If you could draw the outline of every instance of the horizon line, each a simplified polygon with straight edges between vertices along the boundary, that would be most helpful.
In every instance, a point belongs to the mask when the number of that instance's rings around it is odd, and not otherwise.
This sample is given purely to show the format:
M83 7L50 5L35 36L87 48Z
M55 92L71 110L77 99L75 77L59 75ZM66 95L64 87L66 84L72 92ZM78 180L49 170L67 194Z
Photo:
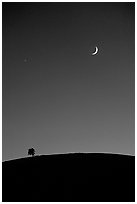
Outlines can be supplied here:
M64 153L58 153L44 154L38 154L34 155L34 157L39 156L44 156L57 155L72 154L86 154L87 153L98 154L102 153L103 154L110 154L121 155L130 156L134 156L135 158L135 155L129 154L120 153L108 152L68 152ZM28 154L28 156L16 158L2 161L3 162L4 162L20 159L26 158L30 158L33 156L29 156Z

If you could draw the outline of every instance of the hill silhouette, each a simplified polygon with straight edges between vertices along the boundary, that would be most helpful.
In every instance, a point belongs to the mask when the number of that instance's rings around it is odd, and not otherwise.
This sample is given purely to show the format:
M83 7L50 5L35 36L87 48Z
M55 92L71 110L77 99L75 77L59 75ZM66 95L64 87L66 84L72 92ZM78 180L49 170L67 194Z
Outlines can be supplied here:
M41 202L39 201L48 202L69 202L73 201L82 202L129 202L135 202L135 157L133 156L116 154L94 153L72 153L68 154L44 155L13 160L2 162L2 201L16 202L36 202L34 201Z

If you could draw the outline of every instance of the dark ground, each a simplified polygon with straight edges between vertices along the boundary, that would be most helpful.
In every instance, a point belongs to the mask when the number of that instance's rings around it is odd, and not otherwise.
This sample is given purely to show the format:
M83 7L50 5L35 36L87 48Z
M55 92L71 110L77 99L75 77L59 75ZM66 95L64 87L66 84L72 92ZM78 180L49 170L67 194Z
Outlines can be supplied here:
M15 201L21 202L32 201L30 202L40 201L65 202L69 201L86 202L86 201L91 202L135 202L135 157L133 156L113 154L93 153L72 153L70 154L66 154L41 156L37 156L30 158L25 158L19 159L3 162L2 167L2 201L17 202Z

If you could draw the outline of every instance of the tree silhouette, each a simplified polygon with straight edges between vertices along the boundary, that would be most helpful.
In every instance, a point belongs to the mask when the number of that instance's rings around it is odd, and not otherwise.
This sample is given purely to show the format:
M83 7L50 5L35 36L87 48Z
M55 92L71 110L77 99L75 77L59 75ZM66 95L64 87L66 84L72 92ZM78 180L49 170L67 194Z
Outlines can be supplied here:
M30 148L29 150L28 148L28 155L30 155L34 156L35 154L35 149L34 148Z

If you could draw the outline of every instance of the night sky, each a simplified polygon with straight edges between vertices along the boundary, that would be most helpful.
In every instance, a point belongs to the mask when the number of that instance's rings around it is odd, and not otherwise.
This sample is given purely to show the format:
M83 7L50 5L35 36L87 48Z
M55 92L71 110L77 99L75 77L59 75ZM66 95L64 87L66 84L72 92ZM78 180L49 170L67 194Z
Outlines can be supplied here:
M134 79L135 63L134 59L135 47L135 22L134 3L61 3L48 3L2 3L2 60L3 94L2 98L3 106L3 133L2 142L3 160L26 157L28 148L34 147L37 155L44 154L62 153L73 152L107 152L127 154L135 155L134 114L134 87L135 83ZM94 52L96 45L100 50L94 57L90 54Z

